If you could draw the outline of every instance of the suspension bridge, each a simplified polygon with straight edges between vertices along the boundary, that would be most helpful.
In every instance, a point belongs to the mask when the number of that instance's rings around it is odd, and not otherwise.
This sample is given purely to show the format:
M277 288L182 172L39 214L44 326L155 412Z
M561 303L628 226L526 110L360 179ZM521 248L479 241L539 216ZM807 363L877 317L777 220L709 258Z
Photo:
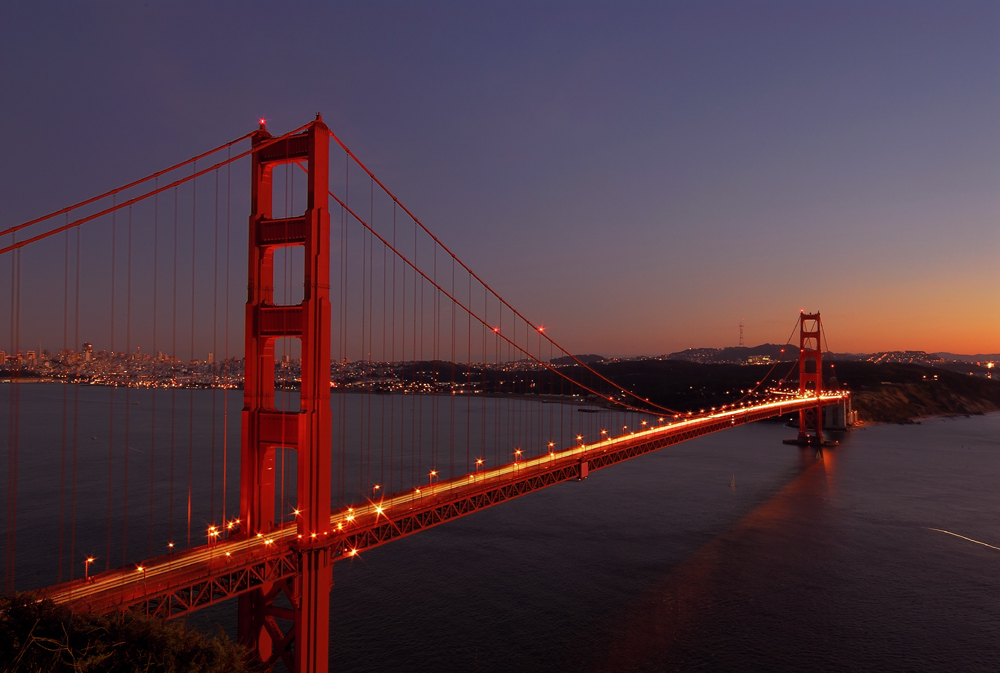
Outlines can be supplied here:
M665 408L622 387L571 355L455 256L318 118L277 137L265 127L160 172L39 218L0 231L0 260L9 266L9 349L0 360L0 376L9 379L4 577L6 590L30 589L76 610L125 611L171 618L236 598L239 638L267 663L296 671L327 671L332 564L395 540L524 495L699 436L793 413L799 414L798 444L823 445L822 407L845 404L847 393L823 388L821 318L817 312L798 316L798 358L771 366L797 370L797 387L773 390L770 373L725 404L695 412ZM55 394L36 395L35 380L63 383ZM31 497L43 482L48 497Z

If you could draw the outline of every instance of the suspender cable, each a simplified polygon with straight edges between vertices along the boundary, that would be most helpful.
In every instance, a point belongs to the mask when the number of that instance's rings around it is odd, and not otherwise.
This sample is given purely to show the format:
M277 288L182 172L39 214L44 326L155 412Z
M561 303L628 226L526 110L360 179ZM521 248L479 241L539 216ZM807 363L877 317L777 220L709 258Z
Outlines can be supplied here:
M472 336L472 321L470 312L467 317L467 356L468 360L467 367L467 392L469 396L466 399L466 463L465 472L470 472L471 442L471 416L473 400L472 393L473 393L472 372L473 365ZM471 276L468 279L468 299L470 307L472 306L472 287Z
M373 363L373 354L372 341L374 333L374 310L375 298L374 275L374 237L367 236L369 242L368 247L368 320L367 324L368 334L367 348L365 349L364 358L367 364L365 371L369 371ZM367 443L369 464L372 459L373 448L372 435L372 412L373 400L372 387L375 381L371 380L365 390L368 397L367 412ZM374 200L374 189L372 185L371 190L371 205L372 209L370 220L374 222L373 204ZM382 480L378 479L378 486L383 487ZM375 482L375 479L369 474L369 481Z
M66 480L67 446L67 429L68 386L63 386L61 437L60 482L59 497L59 551L57 559L58 563L58 582L62 583L64 556L64 523ZM68 323L69 301L69 232L67 231L64 238L64 270L63 325L63 343L62 348L64 352L68 351Z
M224 356L223 374L224 378L223 409L223 447L222 470L223 474L222 509L222 523L228 527L227 512L228 456L228 406L231 378L229 356L230 279L231 207L231 164L227 163L226 204L226 254L225 271Z
M455 362L457 357L456 348L456 318L455 305L451 302L450 325L451 340L449 360L451 364L450 369L451 395L450 399L449 448L449 476L454 476L454 467L456 447L456 435L455 430L456 416L455 399L456 369ZM452 260L451 269L451 292L454 297L456 293L455 284L455 269L454 260Z
M391 335L390 361L393 365L393 376L395 372L396 352L395 348L396 340L396 270L397 266L395 254L392 258L392 290L391 294L392 308L391 314L392 318ZM396 424L395 411L395 393L390 395L389 452L389 465L390 483L394 478L395 473L394 466L394 437ZM393 203L392 218L392 233L393 245L396 245L397 227L397 206ZM400 478L400 484L398 488L402 489L402 478ZM383 247L383 251L387 251L387 247ZM393 488L393 492L397 489Z
M214 173L214 214L213 231L214 235L213 248L213 277L212 344L212 356L209 363L211 370L211 388L212 403L211 407L210 472L210 519L214 524L215 518L216 450L217 421L218 375L215 359L218 348L217 338L218 330L218 290L219 244L219 173L217 169ZM225 522L223 519L223 531Z
M342 207L341 212L340 243L340 264L339 323L338 335L339 339L338 358L339 371L343 371L346 349L346 271L348 238L347 231L347 214ZM338 397L338 416L341 420L338 424L338 472L337 479L341 505L345 505L347 500L346 491L347 487L346 466L346 431L345 424L342 420L346 415L346 395L341 393Z
M382 380L380 384L384 389L386 372L386 350L387 308L386 304L387 298L387 272L388 250L383 244L382 249L382 319L381 356ZM380 411L381 415L380 432L380 481L386 484L385 464L385 444L386 406L384 396L380 400ZM392 492L391 484L387 484L387 492Z
M11 478L10 493L10 540L9 545L10 559L9 563L10 581L10 590L14 590L16 555L18 478L19 466L19 435L20 417L19 404L20 398L21 360L19 356L16 363L16 374L12 391L12 408L10 428L10 453L11 459L10 472ZM20 250L12 261L12 286L14 294L12 298L12 343L14 352L20 354L21 286L21 258Z
M127 559L128 488L128 482L130 442L130 423L131 407L130 402L132 362L131 341L131 307L132 285L132 206L128 206L127 239L126 322L125 377L126 390L125 395L124 461L122 520L122 565L126 565Z
M74 579L75 555L76 509L77 466L79 435L79 389L80 385L78 379L74 382L73 389L74 400L73 405L73 428L72 451L71 493L70 556L70 565L69 580ZM80 343L79 338L80 294L81 231L77 229L76 234L75 257L75 274L74 323L74 346Z
M361 229L361 296L359 306L361 316L358 349L358 361L362 368L361 375L361 406L359 420L360 441L359 445L362 480L362 494L368 493L373 499L377 493L371 478L370 400L367 356L367 336L369 329L368 317L370 305L369 262L371 240L366 230Z
M14 442L13 435L16 421L14 403L14 392L12 387L7 407L7 464L5 540L4 587L6 592L13 592L13 549L14 527L13 517L15 509L13 501L14 489ZM12 349L15 341L15 305L16 283L15 255L12 255L10 261L11 267L9 313L8 327L9 331L9 343Z
M372 341L374 333L374 305L375 299L374 276L374 239L369 235L365 235L368 240L367 271L368 300L367 307L368 312L367 329L368 339L363 358L367 362L365 372L370 372L373 363L372 352ZM367 432L366 442L369 465L371 464L373 451L372 430L372 414L373 400L372 387L374 382L369 374L369 384L364 388L368 399L366 414ZM369 482L376 482L369 467ZM377 483L381 488L382 484L379 479Z
M413 377L417 385L416 392L422 391L422 378L418 371L422 357L422 300L419 304L417 300L419 290L421 301L423 294L423 285L414 273L413 326ZM414 437L413 447L415 445L417 460L413 460L411 454L411 483L416 481L417 463L422 461L422 396L418 394L416 406L417 410L413 418ZM414 263L418 261L417 248L416 223L414 221ZM418 341L418 328L419 330L421 348L418 355L417 345ZM417 321L419 313L420 322Z
M193 176L191 181L192 189L191 249L190 335L190 358L189 362L193 363L196 359L194 344L195 305L196 287L196 264L197 198L197 181ZM188 467L187 498L187 546L191 547L192 499L194 426L194 389L192 385L189 389ZM196 173L196 163L194 163L192 171ZM189 375L193 373L189 367Z
M177 357L177 333L178 259L179 231L179 211L178 188L174 187L173 215L172 298L172 326L170 359L171 377L170 469L169 474L169 514L168 543L171 551L174 543L174 515L175 493L174 489L175 469L176 429Z
M107 540L106 545L105 562L106 570L110 569L111 545L111 529L113 466L114 409L114 398L115 386L109 386L109 402L108 475L107 512L106 534ZM111 354L110 367L112 375L116 375L115 366L115 311L116 289L116 223L117 209L112 211L111 246L111 289L110 296L111 300L110 323L110 350Z
M149 513L147 557L153 557L153 517L155 498L156 417L157 390L159 381L159 368L160 362L157 347L157 316L158 272L159 208L159 194L154 197L153 228L153 273L152 296L152 337L151 354L153 358L153 372L157 382L152 386L151 397L150 447Z

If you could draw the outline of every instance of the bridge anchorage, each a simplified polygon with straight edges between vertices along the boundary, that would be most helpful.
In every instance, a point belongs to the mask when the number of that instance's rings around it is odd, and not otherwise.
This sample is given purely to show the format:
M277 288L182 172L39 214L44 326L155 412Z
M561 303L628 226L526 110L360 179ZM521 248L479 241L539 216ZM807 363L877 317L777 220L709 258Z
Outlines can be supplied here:
M214 174L217 224L219 172L242 157L250 164L251 183L239 491L239 518L227 522L226 510L206 509L209 544L191 546L191 478L187 492L188 548L175 547L173 534L153 546L154 500L164 497L150 458L148 558L129 552L122 513L121 567L93 573L88 559L83 576L48 586L39 593L76 609L107 613L119 611L174 619L235 597L239 640L269 667L283 666L293 673L322 673L328 670L332 573L335 562L492 506L697 437L762 420L799 413L799 445L824 446L823 429L843 424L847 393L823 389L820 313L800 314L799 391L763 392L764 380L734 404L683 413L648 403L573 357L465 266L317 119L289 133L272 136L265 127L223 146L228 159L197 171L189 160L193 174L70 222L68 214L48 232L0 248L1 256L73 228L78 248L83 224L134 206L137 233L143 206L153 200L152 333L156 335L156 207L177 220L179 190L191 186L191 365L187 370L172 352L149 365L137 355L100 360L126 392L136 389L137 376L150 387L177 387L180 374L195 382L195 179ZM276 344L298 340L299 377L276 363ZM65 349L66 383L83 381L89 359ZM294 511L285 508L285 451L294 454ZM276 397L276 379L298 384L297 408ZM127 307L142 286L133 276L129 246ZM176 314L177 243L175 223L171 279ZM340 213L340 240L331 244L331 209ZM170 431L170 467L173 471L173 406L161 424ZM304 172L307 188L303 206L291 186ZM331 138L344 150L343 173L331 156ZM349 199L348 179L361 171L360 193ZM110 560L113 506L108 496L107 555ZM279 209L281 187L274 170L285 171L285 211ZM227 148L249 138L251 148L231 157ZM42 222L51 216L0 232L0 237ZM346 425L354 421L368 434L347 435ZM364 399L361 414L346 405L353 398ZM138 433L125 411L124 435ZM302 261L298 267L276 258L276 252ZM293 302L288 287L301 286L301 301ZM189 474L195 433L190 419ZM75 438L75 426L63 426L64 437ZM388 445L388 454L375 455L376 443ZM112 492L110 439L107 490ZM132 236L133 210L127 210L128 234ZM174 195L157 207L157 193ZM344 192L330 190L341 176ZM69 273L63 290L69 309ZM150 428L150 456L156 440ZM169 553L152 559L157 548Z

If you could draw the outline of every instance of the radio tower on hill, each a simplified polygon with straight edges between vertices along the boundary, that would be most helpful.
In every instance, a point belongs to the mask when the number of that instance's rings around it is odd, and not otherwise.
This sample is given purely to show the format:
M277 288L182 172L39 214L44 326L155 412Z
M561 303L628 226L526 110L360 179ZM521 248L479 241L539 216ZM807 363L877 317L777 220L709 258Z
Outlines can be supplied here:
M739 324L739 347L744 347L744 321L741 317Z

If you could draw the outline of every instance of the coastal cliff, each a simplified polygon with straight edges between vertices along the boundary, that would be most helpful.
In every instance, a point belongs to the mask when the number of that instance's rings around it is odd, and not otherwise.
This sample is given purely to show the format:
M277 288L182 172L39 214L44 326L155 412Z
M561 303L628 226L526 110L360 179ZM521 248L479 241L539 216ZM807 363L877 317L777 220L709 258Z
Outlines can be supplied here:
M1000 411L1000 380L986 378L934 368L903 364L878 365L867 363L836 362L837 375L852 391L852 403L861 421L904 423L927 417L981 414Z
M1000 411L1000 404L995 400L983 397L958 393L943 386L933 391L917 384L897 384L882 387L880 390L855 393L852 397L853 408L857 411L859 420L869 422L909 423L921 418L936 416L950 416L980 414Z

